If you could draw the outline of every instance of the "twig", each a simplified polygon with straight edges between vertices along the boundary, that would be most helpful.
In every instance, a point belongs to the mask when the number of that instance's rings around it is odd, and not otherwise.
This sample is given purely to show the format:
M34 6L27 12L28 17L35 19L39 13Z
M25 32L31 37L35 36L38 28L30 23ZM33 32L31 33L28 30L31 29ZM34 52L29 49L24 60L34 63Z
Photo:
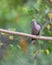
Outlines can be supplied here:
M9 30L0 29L0 32L9 33L7 34L12 34L20 36L23 36L36 39L45 40L51 40L52 42L52 37L40 36L33 35L20 32L9 31Z
M41 34L46 26L50 23L47 21L42 27L42 28L39 35L41 35Z

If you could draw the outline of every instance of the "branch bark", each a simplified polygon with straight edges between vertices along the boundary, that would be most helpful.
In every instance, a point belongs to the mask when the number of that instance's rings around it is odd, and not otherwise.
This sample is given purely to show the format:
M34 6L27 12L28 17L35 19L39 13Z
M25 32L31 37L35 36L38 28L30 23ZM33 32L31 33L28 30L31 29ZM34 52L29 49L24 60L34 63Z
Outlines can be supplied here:
M39 36L28 34L20 32L9 31L9 30L0 29L0 32L9 33L7 34L12 34L20 36L23 36L36 39L45 40L51 40L52 42L52 37L43 36Z

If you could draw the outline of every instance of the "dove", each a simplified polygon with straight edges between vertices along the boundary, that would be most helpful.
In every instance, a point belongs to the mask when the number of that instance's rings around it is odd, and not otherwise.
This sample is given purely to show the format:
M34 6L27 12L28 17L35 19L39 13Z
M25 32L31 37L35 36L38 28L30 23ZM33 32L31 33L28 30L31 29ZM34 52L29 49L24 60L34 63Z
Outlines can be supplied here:
M32 35L39 35L41 28L41 26L37 23L35 19L33 19L32 22ZM32 44L35 44L36 43L36 39L33 39L32 37Z

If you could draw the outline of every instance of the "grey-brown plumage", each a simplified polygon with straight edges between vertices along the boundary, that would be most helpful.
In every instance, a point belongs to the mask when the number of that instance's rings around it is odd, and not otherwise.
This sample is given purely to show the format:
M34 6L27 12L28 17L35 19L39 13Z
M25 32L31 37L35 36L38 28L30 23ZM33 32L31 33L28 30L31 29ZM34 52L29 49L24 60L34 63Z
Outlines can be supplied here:
M42 27L38 24L37 23L33 18L32 23L32 35L39 35L41 28ZM32 44L35 44L36 43L36 39L32 39Z

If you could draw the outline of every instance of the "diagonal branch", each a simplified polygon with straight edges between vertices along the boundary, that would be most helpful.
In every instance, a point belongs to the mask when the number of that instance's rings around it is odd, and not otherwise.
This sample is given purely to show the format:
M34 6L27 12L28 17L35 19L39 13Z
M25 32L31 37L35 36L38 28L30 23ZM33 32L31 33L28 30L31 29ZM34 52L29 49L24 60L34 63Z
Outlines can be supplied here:
M20 36L23 36L36 39L45 40L51 40L52 42L52 37L40 36L33 35L25 33L19 32L10 31L8 30L0 29L0 32L9 33L7 34L12 34Z

